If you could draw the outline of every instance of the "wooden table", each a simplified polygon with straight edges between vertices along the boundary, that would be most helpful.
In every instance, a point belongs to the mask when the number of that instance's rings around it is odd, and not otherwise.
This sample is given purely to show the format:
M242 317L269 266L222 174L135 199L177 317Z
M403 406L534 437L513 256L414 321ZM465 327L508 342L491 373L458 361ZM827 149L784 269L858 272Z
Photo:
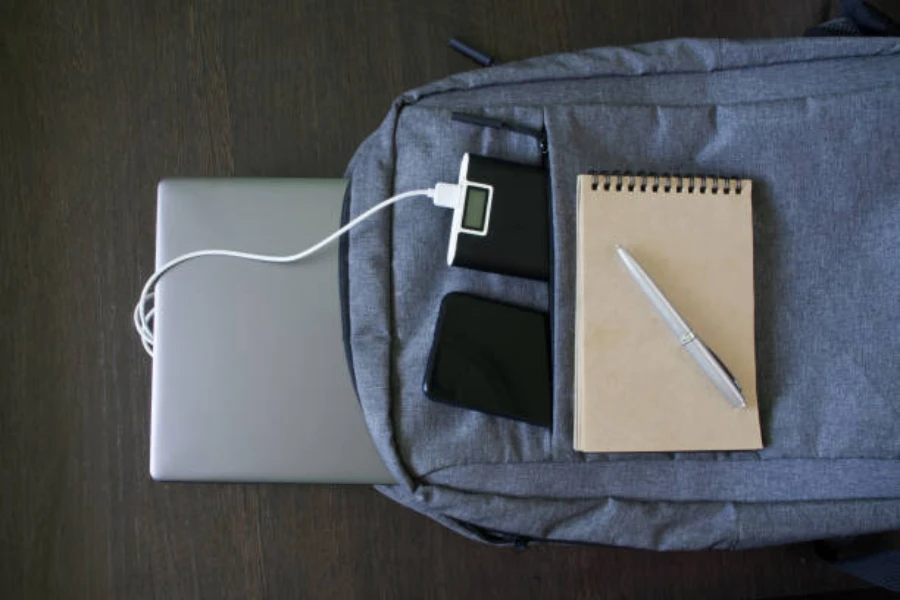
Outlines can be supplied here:
M658 553L590 547L539 547L523 552L492 549L470 542L360 486L154 484L148 477L149 362L130 326L130 311L154 258L155 185L163 175L340 176L354 149L383 117L392 99L404 90L474 66L445 46L456 35L504 61L598 45L618 45L675 36L795 36L834 13L833 3L817 0L720 2L683 0L420 2L412 0L308 2L102 1L0 2L0 571L0 597L17 598L508 598L749 598L865 588L863 583L818 564L806 546L743 552Z

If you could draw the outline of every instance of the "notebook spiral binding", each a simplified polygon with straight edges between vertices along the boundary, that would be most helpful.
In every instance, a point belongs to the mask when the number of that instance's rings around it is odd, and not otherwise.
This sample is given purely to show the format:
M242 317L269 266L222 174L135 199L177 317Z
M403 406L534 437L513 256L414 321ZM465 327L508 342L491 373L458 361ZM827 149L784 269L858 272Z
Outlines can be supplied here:
M649 189L655 192L662 190L667 193L671 192L682 193L685 189L690 193L698 192L702 194L710 193L737 194L742 194L742 182L740 178L687 175L674 175L666 174L660 175L605 172L591 172L592 178L591 189L596 190L601 187L605 191L615 190L620 191L626 190L630 192L637 190L645 192Z

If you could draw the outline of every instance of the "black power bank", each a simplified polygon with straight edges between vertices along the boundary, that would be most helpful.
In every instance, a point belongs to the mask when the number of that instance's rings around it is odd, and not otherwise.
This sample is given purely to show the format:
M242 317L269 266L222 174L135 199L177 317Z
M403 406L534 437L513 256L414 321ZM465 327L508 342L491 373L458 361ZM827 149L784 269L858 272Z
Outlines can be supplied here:
M459 180L492 186L493 190L488 230L483 235L469 235L463 232L456 235L455 253L450 263L455 266L540 280L549 280L550 262L550 228L548 194L548 176L545 168L476 155L468 154Z
M552 424L552 400L548 318L545 313L487 300L463 293L451 293L443 298L422 388L430 399L459 407L548 427Z

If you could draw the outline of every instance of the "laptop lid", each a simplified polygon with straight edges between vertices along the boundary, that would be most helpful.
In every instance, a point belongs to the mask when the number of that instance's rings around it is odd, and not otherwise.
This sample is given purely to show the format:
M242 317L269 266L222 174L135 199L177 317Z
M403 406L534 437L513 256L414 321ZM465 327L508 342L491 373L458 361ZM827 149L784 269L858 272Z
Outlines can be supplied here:
M394 483L371 441L350 377L343 348L338 275L338 243L296 264L272 265L224 257L204 257L182 264L165 275L157 286L151 408L150 475L157 480L355 483ZM157 267L183 253L206 248L233 249L257 253L283 255L295 253L315 243L338 228L346 181L327 179L167 179L158 184Z

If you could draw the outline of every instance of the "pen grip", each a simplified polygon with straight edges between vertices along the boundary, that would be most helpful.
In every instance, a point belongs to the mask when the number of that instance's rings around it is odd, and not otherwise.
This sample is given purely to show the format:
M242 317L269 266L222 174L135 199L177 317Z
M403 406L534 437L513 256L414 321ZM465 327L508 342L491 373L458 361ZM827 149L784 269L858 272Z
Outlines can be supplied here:
M684 347L712 382L721 392L729 403L738 408L743 408L747 405L740 390L734 379L715 355L698 337L684 346Z

